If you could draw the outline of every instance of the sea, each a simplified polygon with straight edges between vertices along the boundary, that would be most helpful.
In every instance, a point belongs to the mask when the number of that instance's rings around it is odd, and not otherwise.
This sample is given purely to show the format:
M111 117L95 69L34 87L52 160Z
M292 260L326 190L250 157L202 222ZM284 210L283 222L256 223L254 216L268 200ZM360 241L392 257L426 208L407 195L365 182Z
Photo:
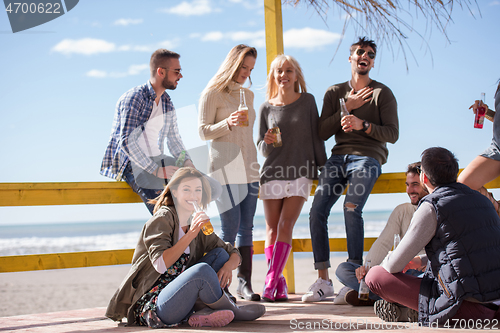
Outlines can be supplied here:
M126 249L135 248L139 235L146 220L127 220L125 221L117 221L81 222L23 225L0 225L0 256L58 253ZM365 233L365 237L377 237L384 228L391 211L367 211L363 213ZM330 214L329 221L329 238L345 238L345 231L343 213L339 212ZM309 223L309 214L301 214L298 219L294 228L293 238L310 238ZM265 216L256 215L254 221L254 240L265 240ZM217 234L220 234L220 219L212 216L211 221Z

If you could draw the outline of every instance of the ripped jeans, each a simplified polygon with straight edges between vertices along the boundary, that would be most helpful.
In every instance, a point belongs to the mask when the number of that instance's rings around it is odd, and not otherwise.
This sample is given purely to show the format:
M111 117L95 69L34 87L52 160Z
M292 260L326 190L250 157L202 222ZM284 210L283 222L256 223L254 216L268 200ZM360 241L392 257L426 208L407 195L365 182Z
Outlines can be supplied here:
M375 183L381 172L381 167L378 161L372 157L352 155L334 155L329 158L321 172L310 213L310 231L315 265L315 269L326 269L330 267L330 253L328 227L328 219L331 209L349 185L344 202L344 216L347 241L348 261L362 265L364 242L364 222L362 216L362 210Z

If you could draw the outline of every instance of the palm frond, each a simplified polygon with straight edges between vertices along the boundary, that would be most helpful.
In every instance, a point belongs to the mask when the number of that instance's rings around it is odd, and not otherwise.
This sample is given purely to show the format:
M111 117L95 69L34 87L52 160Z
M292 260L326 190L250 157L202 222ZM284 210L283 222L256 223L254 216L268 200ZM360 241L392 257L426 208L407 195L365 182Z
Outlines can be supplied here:
M431 51L427 42L435 27L445 38L450 43L447 32L447 27L453 22L452 15L455 5L467 10L474 16L472 7L479 8L476 0L408 0L404 1L394 0L282 0L282 4L291 4L295 6L305 4L312 7L326 22L326 17L331 12L346 15L342 37L351 23L354 27L355 33L359 35L365 35L376 41L380 45L385 45L393 53L398 50L402 51L408 71L408 52L415 58L408 43L408 33L415 33L423 42L427 50ZM414 28L413 23L416 19L425 21L425 32L420 32Z

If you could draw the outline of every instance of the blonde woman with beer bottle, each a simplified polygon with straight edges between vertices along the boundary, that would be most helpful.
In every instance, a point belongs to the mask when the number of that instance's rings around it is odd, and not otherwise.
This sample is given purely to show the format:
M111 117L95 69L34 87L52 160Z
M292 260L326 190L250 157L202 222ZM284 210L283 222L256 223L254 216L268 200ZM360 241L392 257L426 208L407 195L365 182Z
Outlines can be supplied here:
M304 204L310 195L313 179L317 179L318 168L326 162L324 142L318 137L318 112L314 97L306 92L305 81L299 64L293 57L286 55L278 55L271 64L267 80L267 100L260 108L259 136L257 144L259 150L266 159L260 173L260 188L259 197L263 200L266 223L266 236L265 251L268 267L262 298L266 301L284 301L288 300L286 281L282 273L291 249L293 228Z
M253 224L258 194L259 166L257 162L257 153L253 138L253 127L256 117L253 105L253 92L243 86L247 79L251 82L250 75L255 65L257 54L256 48L241 44L231 49L215 75L209 82L203 92L200 99L198 124L200 137L204 140L211 140L210 159L210 175L219 181L223 186L223 193L216 202L219 211L221 222L221 238L233 245L237 242L242 259L241 265L238 269L238 280L237 295L247 300L260 301L260 295L253 292L251 282L253 247Z

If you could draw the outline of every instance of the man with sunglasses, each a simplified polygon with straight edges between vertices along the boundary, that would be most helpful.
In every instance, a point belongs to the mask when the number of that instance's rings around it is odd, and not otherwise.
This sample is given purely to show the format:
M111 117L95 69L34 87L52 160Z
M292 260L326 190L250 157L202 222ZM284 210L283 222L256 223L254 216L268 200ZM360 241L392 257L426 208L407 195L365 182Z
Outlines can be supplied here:
M167 181L178 168L175 164L176 160L186 148L183 143L178 130L176 113L170 97L166 92L167 89L172 90L176 89L178 82L182 77L179 59L181 55L165 49L158 49L152 55L150 61L150 78L147 83L131 89L121 96L116 106L115 116L110 139L102 162L100 174L118 180L125 180L142 199L152 214L154 206L147 201L154 198L160 194ZM181 166L194 166L188 154L184 152L185 158ZM172 157L163 154L165 138Z
M310 227L315 267L318 271L318 278L301 300L305 302L321 301L334 294L332 282L329 278L330 256L328 229L328 217L332 207L348 187L344 204L344 215L347 241L348 261L362 266L364 243L364 224L362 216L362 210L388 156L387 142L395 143L399 135L399 130L396 99L388 87L370 78L369 73L374 66L376 51L376 43L364 37L351 45L349 59L352 75L349 81L331 86L326 90L319 125L319 135L325 141L335 135L336 143L332 150L332 154L320 173L318 186L310 212ZM344 99L349 115L341 117L341 106L340 99Z
M379 265L393 247L394 241L394 235L398 234L402 239L405 235L410 225L411 220L416 210L421 199L429 193L427 191L420 182L421 162L416 162L408 165L406 173L406 192L410 198L410 202L401 204L396 207L391 214L383 230L370 249L366 257L366 262L370 261L371 266ZM333 300L335 305L340 305L347 304L355 306L369 306L381 298L371 292L370 291L368 300L359 300L358 293L360 281L367 273L365 267L355 263L349 262L343 262L336 268L336 275L338 279L344 286L338 293L337 297ZM421 274L423 268L409 270L405 273L417 276ZM425 254L423 247L419 254Z

